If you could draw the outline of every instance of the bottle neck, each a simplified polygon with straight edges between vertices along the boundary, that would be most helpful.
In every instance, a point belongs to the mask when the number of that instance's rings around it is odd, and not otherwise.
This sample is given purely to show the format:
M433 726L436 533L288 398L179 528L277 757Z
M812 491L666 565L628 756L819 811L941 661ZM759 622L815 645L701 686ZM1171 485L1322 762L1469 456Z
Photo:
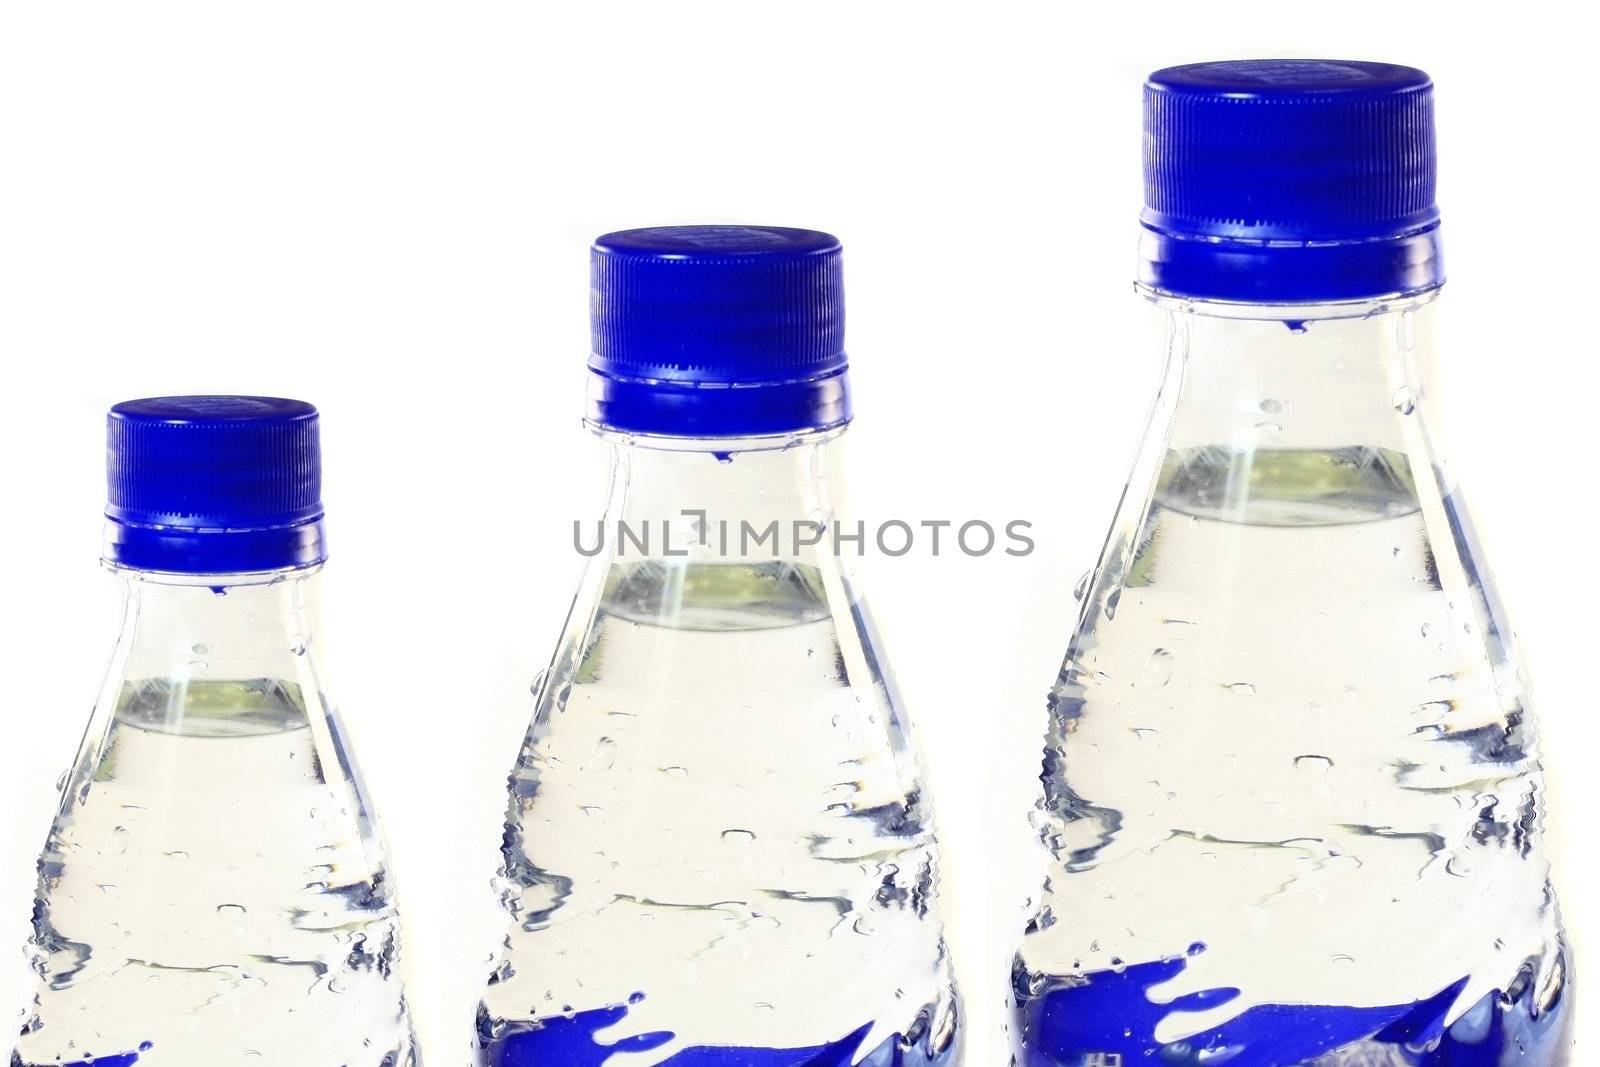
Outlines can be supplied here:
M190 576L117 569L126 584L126 611L120 647L125 660L124 678L163 678L197 682L296 678L303 672L317 634L320 591L320 567L264 573Z
M775 523L784 528L783 542L789 543L794 523L833 523L841 494L844 428L814 433L733 440L648 439L602 432L611 449L612 478L605 525L619 524L635 533L648 529L653 539L646 555L661 555L666 546L685 549L696 555L716 554L724 524L734 532L734 545L742 523L761 530Z
M1265 525L1310 525L1364 521L1416 509L1418 479L1434 477L1440 463L1423 415L1424 379L1431 375L1435 292L1407 298L1321 306L1216 304L1152 297L1165 329L1169 359L1150 443L1135 476L1165 504L1191 514Z
M1410 427L1423 404L1423 376L1431 373L1435 291L1408 298L1318 306L1217 304L1157 296L1151 298L1164 320L1169 358L1166 380L1177 400L1167 447L1175 449L1218 445L1238 450L1331 450L1355 446L1405 451L1411 442Z

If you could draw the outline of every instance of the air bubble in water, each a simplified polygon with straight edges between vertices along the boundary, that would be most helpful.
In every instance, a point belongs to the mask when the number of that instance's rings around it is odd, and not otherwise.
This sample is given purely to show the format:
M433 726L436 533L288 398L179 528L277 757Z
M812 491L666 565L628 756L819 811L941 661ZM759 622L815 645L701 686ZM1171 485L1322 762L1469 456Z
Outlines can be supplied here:
M1156 648L1151 653L1145 663L1139 679L1139 685L1149 688L1158 688L1167 685L1173 674L1173 654L1165 648Z
M596 741L590 754L589 767L594 770L610 770L615 764L618 746L616 741L608 737L602 737Z

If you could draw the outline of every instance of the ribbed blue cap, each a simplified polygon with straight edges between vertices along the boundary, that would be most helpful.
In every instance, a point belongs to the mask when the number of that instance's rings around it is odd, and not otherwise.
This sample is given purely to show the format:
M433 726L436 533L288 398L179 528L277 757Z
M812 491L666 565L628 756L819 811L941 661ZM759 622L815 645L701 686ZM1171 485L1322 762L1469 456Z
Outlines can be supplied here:
M1167 68L1150 75L1145 88L1145 195L1139 281L1156 290L1198 298L1250 302L1324 302L1423 291L1444 281L1438 236L1433 88L1429 75L1411 67L1369 62L1288 59L1212 62Z
M851 417L845 350L841 244L833 235L810 230L760 226L707 225L646 228L609 233L595 240L591 256L592 320L588 422L606 430L679 437L744 437L823 429L845 424Z
M318 413L312 405L299 400L246 396L181 396L133 400L113 406L107 420L108 525L105 558L120 567L173 573L216 574L256 572L313 565L325 560Z

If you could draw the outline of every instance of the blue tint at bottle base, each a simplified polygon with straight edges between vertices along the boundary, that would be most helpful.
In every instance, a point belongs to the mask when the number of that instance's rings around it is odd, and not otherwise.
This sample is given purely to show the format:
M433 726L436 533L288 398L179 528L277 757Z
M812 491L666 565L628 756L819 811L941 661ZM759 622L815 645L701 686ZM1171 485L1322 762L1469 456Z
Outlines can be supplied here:
M1467 983L1466 977L1419 1001L1392 1006L1258 1005L1222 1024L1179 1041L1162 1042L1154 1035L1158 1024L1172 1012L1205 1010L1238 997L1238 989L1206 989L1162 1004L1151 1001L1147 991L1181 973L1188 961L1181 957L1046 981L1043 988L1030 993L1028 975L1019 968L1014 980L1013 1036L1018 1067L1100 1067L1119 1063L1171 1067L1225 1064L1229 1067L1289 1067L1335 1053L1384 1052L1386 1063L1433 1067L1557 1067L1566 1046L1570 982L1559 1000L1542 1011L1534 1008L1535 984L1529 980L1513 997L1491 992L1447 1024L1446 1015Z
M153 1047L152 1042L146 1041L140 1045L138 1051L91 1058L63 1064L53 1064L48 1067L133 1067L140 1060L140 1053L148 1051ZM19 1057L12 1061L20 1067L33 1067L22 1062Z
M604 1067L615 1054L655 1050L673 1040L674 1033L661 1031L610 1039L600 1033L624 1020L629 1009L620 1005L513 1026L479 1048L479 1067ZM799 1048L774 1048L715 1046L687 1047L670 1056L661 1067L954 1067L959 1041L952 1040L944 1050L928 1050L926 1041L909 1046L902 1036L894 1035L869 1052L861 1049L872 1027L869 1023L844 1037L821 1045Z

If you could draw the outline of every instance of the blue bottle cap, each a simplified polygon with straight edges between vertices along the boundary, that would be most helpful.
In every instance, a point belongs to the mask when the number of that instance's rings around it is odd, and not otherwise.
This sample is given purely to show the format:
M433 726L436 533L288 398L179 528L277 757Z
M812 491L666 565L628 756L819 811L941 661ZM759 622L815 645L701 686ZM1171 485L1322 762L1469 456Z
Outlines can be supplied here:
M1441 284L1432 79L1412 67L1370 62L1289 59L1212 62L1167 68L1151 75L1145 86L1145 188L1139 281L1152 289L1182 296L1240 302L1332 302L1422 291Z
M842 425L851 419L845 350L841 244L833 235L810 230L759 226L710 225L645 228L611 233L597 239L592 250L592 346L587 421L604 430L676 437L746 437L825 429Z
M318 414L314 406L298 400L247 396L181 396L135 400L117 404L108 414L108 486L106 560L120 567L181 574L225 574L267 571L320 564L325 559Z

